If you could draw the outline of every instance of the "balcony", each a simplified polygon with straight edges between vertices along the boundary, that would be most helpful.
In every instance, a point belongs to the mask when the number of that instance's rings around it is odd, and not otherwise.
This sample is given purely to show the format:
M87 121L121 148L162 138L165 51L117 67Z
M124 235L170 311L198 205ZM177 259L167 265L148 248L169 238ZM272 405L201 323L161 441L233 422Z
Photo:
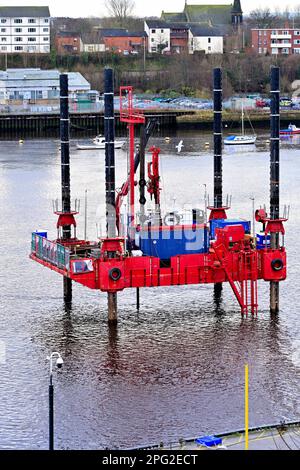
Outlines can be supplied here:
M291 39L292 35L291 37L291 34L271 34L271 39Z
M285 43L287 44L281 43L271 43L271 47L274 48L291 48L292 46L292 44L290 43Z

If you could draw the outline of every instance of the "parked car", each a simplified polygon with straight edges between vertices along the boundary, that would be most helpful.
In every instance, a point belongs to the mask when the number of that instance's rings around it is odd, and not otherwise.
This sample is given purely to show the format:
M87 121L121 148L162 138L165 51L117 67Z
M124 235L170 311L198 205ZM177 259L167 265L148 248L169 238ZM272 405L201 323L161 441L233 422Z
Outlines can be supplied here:
M292 99L291 99L287 97L281 97L279 103L280 106L283 107L292 107L293 105Z

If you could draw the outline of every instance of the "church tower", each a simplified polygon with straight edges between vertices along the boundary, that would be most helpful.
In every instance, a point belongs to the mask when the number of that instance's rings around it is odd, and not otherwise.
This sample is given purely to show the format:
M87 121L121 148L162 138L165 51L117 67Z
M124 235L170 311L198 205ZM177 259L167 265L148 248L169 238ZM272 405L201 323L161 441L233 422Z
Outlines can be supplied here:
M234 0L234 3L231 12L232 21L232 25L238 27L243 23L243 12L242 12L240 0Z

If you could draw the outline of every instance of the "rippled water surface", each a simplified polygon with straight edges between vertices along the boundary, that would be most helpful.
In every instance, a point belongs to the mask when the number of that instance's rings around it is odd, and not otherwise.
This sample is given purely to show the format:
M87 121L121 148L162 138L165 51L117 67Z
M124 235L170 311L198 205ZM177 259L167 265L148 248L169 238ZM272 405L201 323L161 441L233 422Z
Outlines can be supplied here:
M40 228L47 229L50 238L55 238L56 217L52 214L51 201L60 195L60 161L58 141L32 140L20 145L15 141L0 141L1 286L0 351L0 449L30 449L47 448L48 416L48 364L45 358L51 349L60 351L65 361L64 368L55 375L56 443L57 448L85 449L127 447L243 427L243 384L244 362L250 362L250 426L299 417L300 328L299 315L299 216L300 155L299 142L283 142L281 149L281 202L291 205L291 215L286 227L286 244L288 252L288 280L281 284L281 311L277 317L271 318L268 309L269 284L259 283L259 313L257 318L241 318L238 306L229 287L223 289L221 302L215 302L212 286L196 286L148 289L141 290L141 308L138 314L135 307L135 290L129 290L118 295L119 321L117 329L109 329L106 322L106 295L74 284L72 311L65 311L62 299L62 277L29 260L31 231ZM210 135L189 134L171 138L169 145L162 139L154 138L151 142L162 146L162 208L169 209L189 204L203 208L204 183L212 194L212 152L204 147L205 142L211 142ZM269 155L265 140L268 136L261 136L258 148L226 149L224 157L224 192L233 195L230 217L252 218L252 203L249 197L255 197L256 207L268 202L269 180ZM77 152L73 142L71 175L72 181L72 197L80 197L83 207L84 193L88 188L88 235L94 240L96 236L96 222L103 222L104 198L104 152ZM117 151L117 184L121 185L126 172L127 152ZM177 156L175 146L182 137L185 146L181 154ZM83 212L78 218L79 235L83 236Z

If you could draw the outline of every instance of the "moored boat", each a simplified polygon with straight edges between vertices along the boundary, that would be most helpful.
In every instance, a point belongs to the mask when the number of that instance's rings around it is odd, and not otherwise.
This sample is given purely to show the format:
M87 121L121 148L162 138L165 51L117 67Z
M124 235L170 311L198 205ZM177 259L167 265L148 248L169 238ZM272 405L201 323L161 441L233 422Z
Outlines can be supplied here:
M98 135L93 140L94 145L88 144L77 144L77 149L80 150L94 150L105 149L105 138L104 136ZM119 149L123 147L127 141L123 140L119 140L121 141L115 141L114 145L115 149Z
M293 135L300 134L300 128L293 124L289 124L288 128L280 130L280 135Z
M243 145L254 144L256 141L257 136L237 135L231 135L233 136L229 136L224 139L224 144L229 145Z
M257 138L254 132L253 128L252 128L253 132L253 135L245 135L244 128L244 114L243 103L242 106L242 112L241 121L242 131L241 135L231 135L225 138L224 140L224 144L227 145L246 145L253 144L255 143ZM249 120L251 127L253 126L252 125L250 121L251 120Z

